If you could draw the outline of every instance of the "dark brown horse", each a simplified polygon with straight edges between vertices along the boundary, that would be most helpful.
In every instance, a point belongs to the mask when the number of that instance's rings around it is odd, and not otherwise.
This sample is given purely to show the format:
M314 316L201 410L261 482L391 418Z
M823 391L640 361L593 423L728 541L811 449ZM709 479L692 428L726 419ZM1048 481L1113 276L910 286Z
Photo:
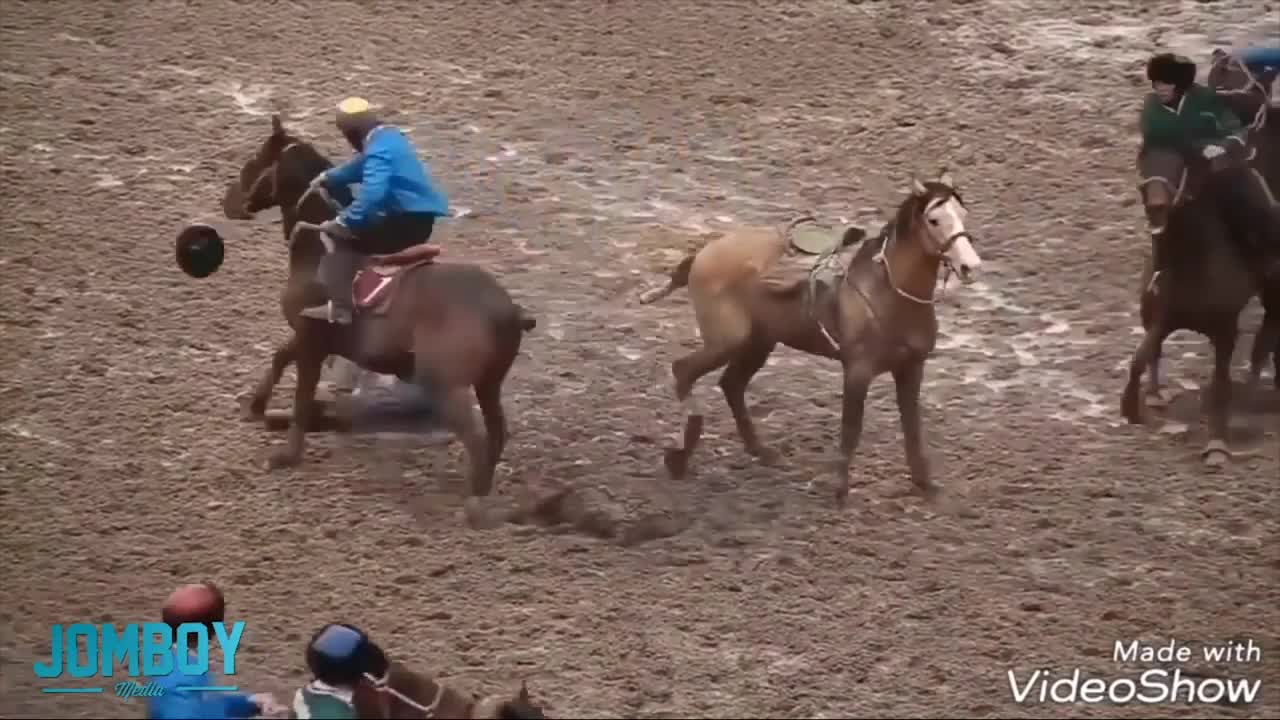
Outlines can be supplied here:
M535 325L489 272L471 264L429 262L437 249L424 245L397 255L372 259L379 275L392 279L375 303L357 301L355 320L347 326L299 317L300 310L327 299L316 278L316 268L327 246L314 226L335 216L324 193L308 192L310 180L333 165L310 144L287 131L275 115L269 134L227 189L222 205L229 219L246 219L267 208L280 207L289 253L288 277L281 297L282 314L294 331L292 337L275 351L271 363L245 406L247 418L262 418L272 391L288 364L296 364L298 378L287 446L272 456L271 467L294 465L303 458L305 432L315 417L315 392L324 361L331 355L342 356L365 369L422 384L437 400L441 420L464 444L468 457L471 494L487 496L508 435L501 399L502 384L519 351L523 335ZM484 419L485 434L476 424L471 396L472 387Z
M385 677L377 679L367 674L353 697L358 717L396 719L430 718L480 720L538 720L546 717L541 708L532 702L525 683L514 697L506 697L497 695L476 699L430 677L413 671L397 662L392 662Z
M919 399L926 362L935 347L937 327L934 292L943 265L969 283L981 263L963 223L967 210L945 171L935 182L916 181L881 236L855 244L851 261L839 260L839 272L826 292L810 281L809 270L786 279L785 260L789 228L749 227L729 232L680 261L665 288L644 293L640 302L649 303L687 286L704 346L671 364L676 397L684 405L686 417L682 447L666 450L666 466L673 477L683 476L702 433L703 415L693 399L694 383L704 375L724 366L720 384L747 452L767 462L778 462L779 455L760 441L745 402L745 388L778 344L841 362L844 376L841 445L835 468L838 480L835 499L843 504L850 490L849 466L860 442L866 394L873 379L887 372L893 375L911 481L924 492L935 491L926 454Z
M1209 441L1202 454L1207 464L1220 465L1230 458L1227 437L1231 397L1230 366L1238 334L1238 316L1259 289L1257 277L1235 250L1222 214L1234 208L1219 208L1215 197L1204 191L1204 183L1212 180L1207 167L1187 167L1181 152L1144 147L1138 157L1139 186L1155 252L1159 255L1164 269L1153 277L1145 272L1140 311L1146 332L1134 354L1122 401L1122 414L1131 424L1144 422L1144 401L1139 389L1143 373L1153 365L1153 377L1147 393L1158 394L1157 372L1162 341L1177 330L1188 330L1205 335L1214 347L1215 361L1209 403ZM1269 349L1275 347L1274 320L1280 316L1280 287L1267 287L1262 297L1269 318L1255 340L1253 377Z

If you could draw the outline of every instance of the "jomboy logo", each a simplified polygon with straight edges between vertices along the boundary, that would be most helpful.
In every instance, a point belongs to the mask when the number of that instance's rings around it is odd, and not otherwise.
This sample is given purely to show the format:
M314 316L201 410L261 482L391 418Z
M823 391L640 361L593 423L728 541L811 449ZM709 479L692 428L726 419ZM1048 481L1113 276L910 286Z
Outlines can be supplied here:
M175 630L165 622L131 623L119 628L114 624L53 624L49 634L50 662L32 664L36 676L47 680L66 676L87 682L82 687L46 687L41 690L46 693L104 693L108 684L120 698L164 695L164 688L150 680L177 674L194 677L204 676L209 670L211 641L219 644L223 658L222 675L235 675L235 657L245 626L243 621L232 623L183 623ZM229 685L180 686L183 692L209 691L235 691L238 687Z

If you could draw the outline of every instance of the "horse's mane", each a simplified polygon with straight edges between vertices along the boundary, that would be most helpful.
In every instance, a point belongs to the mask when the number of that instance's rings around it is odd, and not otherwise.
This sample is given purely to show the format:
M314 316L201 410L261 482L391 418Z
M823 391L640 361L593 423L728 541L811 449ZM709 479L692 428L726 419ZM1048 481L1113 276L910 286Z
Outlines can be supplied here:
M277 173L282 173L288 176L291 180L295 177L302 178L304 182L308 182L317 175L334 167L333 163L315 148L313 144L293 136L286 136L284 148L277 159Z

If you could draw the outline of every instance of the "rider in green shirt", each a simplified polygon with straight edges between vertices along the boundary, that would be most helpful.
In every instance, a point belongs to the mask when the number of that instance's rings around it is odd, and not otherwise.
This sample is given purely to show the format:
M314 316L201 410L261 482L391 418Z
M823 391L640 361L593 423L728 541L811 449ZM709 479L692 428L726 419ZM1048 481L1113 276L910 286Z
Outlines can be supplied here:
M306 650L306 662L314 678L295 693L289 716L291 720L355 720L357 716L354 701L354 694L367 669L371 643L366 634L353 626L342 624L330 624L320 629L311 640Z
M1223 214L1233 238L1242 245L1245 258L1269 260L1273 271L1280 268L1280 231L1275 203L1264 182L1248 164L1245 127L1213 90L1195 82L1196 65L1185 57L1164 53L1151 57L1146 72L1154 90L1147 98L1139 118L1144 146L1171 148L1183 153L1191 164L1209 162L1214 171L1209 186L1223 208L1238 208L1240 212Z

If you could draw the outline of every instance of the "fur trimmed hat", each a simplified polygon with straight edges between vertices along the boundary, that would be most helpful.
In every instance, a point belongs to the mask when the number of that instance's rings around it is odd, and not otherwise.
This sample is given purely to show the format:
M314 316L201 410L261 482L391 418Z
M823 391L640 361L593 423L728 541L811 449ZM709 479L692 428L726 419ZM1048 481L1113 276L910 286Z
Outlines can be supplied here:
M214 273L222 264L225 252L223 239L214 227L201 223L193 223L182 230L176 239L175 248L177 263L182 271L194 278L204 278Z
M1147 64L1147 78L1152 82L1160 82L1174 85L1178 90L1184 90L1195 83L1197 69L1195 63L1187 57L1170 53L1161 53L1152 57Z

